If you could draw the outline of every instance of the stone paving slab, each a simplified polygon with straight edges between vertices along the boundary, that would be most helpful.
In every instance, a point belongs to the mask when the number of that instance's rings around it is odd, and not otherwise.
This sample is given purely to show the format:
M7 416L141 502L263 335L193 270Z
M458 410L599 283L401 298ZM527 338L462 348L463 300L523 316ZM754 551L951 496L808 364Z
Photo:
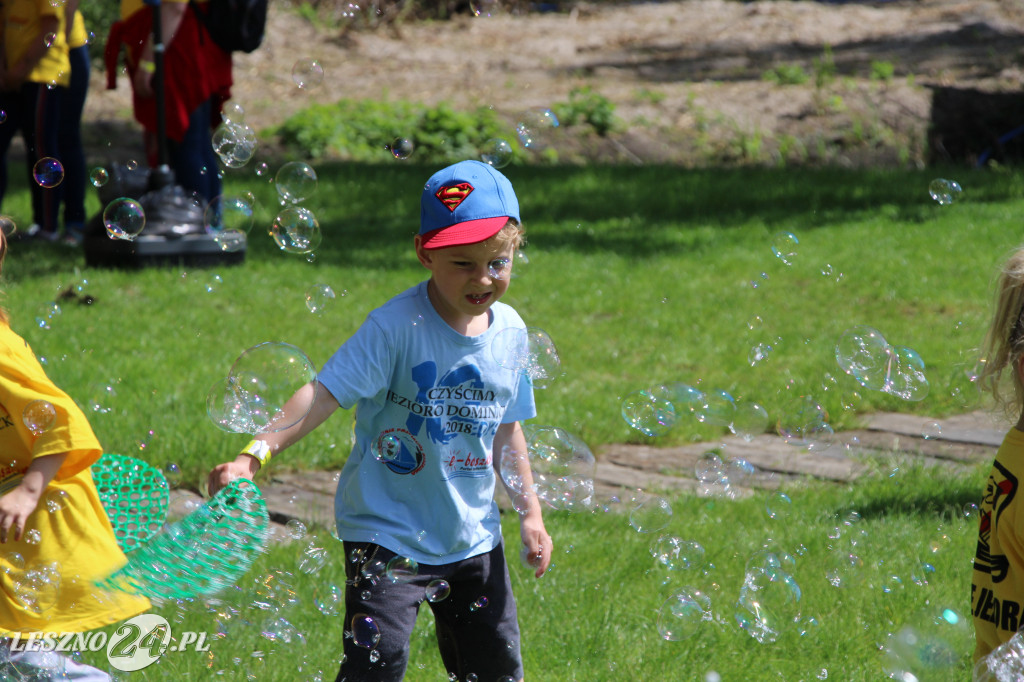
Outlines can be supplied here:
M615 444L598 449L594 489L600 499L636 491L704 494L694 472L698 462L707 452L714 452L724 459L743 458L757 469L744 483L745 489L773 489L785 482L808 478L849 483L870 470L872 461L911 458L931 465L968 467L991 461L1008 426L981 412L940 419L891 413L872 414L865 417L865 428L842 432L827 446L809 449L791 445L775 434L763 434L749 441L736 437L666 448L640 444ZM257 477L278 539L287 538L282 525L291 519L328 527L334 522L334 496L339 472L271 472L269 476ZM171 509L184 509L202 499L197 494L175 490ZM501 509L511 508L501 487L495 492Z

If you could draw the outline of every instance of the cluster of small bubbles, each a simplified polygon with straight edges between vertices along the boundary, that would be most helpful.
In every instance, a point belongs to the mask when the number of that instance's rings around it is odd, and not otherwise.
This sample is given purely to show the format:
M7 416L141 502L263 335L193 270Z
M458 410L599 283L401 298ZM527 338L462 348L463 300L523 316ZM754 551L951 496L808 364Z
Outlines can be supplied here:
M309 58L304 58L296 61L293 66L291 73L293 81L300 89L311 89L321 84L323 80L324 72L322 65L318 60Z
M475 600L471 603L469 607L470 611L477 611L483 609L487 607L489 603L489 598L485 596L481 596Z
M492 139L485 142L480 157L482 161L495 168L499 169L508 165L512 159L513 155L513 149L510 143L502 139Z
M303 162L294 161L283 164L279 169L275 177L275 185L282 204L292 203L297 204L307 199L316 191L318 184L318 177L314 169L309 165Z
M109 238L130 241L134 240L144 228L146 223L145 211L139 202L131 198L121 197L113 200L105 208L102 215L103 222Z
M172 488L176 488L180 486L183 478L183 474L179 465L172 462L167 464L163 468L163 475L168 484Z
M400 160L406 160L412 155L415 145L409 138L397 137L386 147L393 157Z
M737 603L736 614L736 621L751 637L762 644L775 642L786 630L800 619L800 609L801 589L793 576L782 567L768 566L751 566L746 572Z
M791 265L798 254L797 248L799 241L795 234L785 231L781 231L772 236L771 247L772 253L781 261L786 265Z
M670 596L660 607L657 620L657 628L660 636L667 641L680 641L691 637L696 634L704 623L712 620L712 607L710 597L699 590L689 587L681 590Z
M585 443L576 436L558 427L538 426L531 429L527 439L529 456L534 480L534 493L545 503L553 508L572 511L591 508L593 504L594 478L596 471L596 459Z
M307 532L306 524L302 521L293 517L287 521L285 525L285 530L288 536L293 540L301 540L306 536Z
M924 373L924 364L919 355L912 348L891 346L877 330L867 326L858 326L845 331L835 346L835 355L839 367L866 388L881 391L909 401L920 401L928 395L929 385Z
M60 185L64 178L64 167L58 159L51 157L44 157L37 160L33 167L33 178L37 185L46 189L51 189Z
M425 596L428 601L432 603L436 603L444 600L450 595L451 589L449 583L442 579L434 579L425 586Z
M496 334L491 345L492 356L499 366L526 375L534 388L547 388L559 375L561 361L554 343L544 330L534 327L521 328L510 327Z
M410 558L401 556L395 556L388 561L385 568L385 575L392 583L399 584L404 584L412 581L417 575L419 570L418 563L414 560Z
M250 162L257 149L258 142L255 130L250 126L239 121L226 120L214 130L211 139L213 149L224 165L229 168L241 168Z
M37 529L31 529L26 531L23 537L23 541L28 544L33 545L39 544L42 538L41 532Z
M57 513L67 508L69 503L69 495L64 489L55 488L48 491L45 497L45 507L49 513Z
M328 284L319 283L313 285L306 291L305 295L306 307L311 313L318 314L323 314L328 303L336 298L334 290Z
M937 178L930 182L928 188L928 192L931 198L939 204L944 206L949 205L960 199L962 192L962 188L957 182L942 178Z
M629 518L629 524L639 533L652 533L660 531L667 527L672 518L673 512L671 504L664 498L646 494L638 494L634 499L634 504L630 511Z
M280 249L288 253L301 254L309 254L319 247L322 240L322 235L318 221L312 211L306 208L298 206L288 206L277 215L270 229L270 233Z
M349 3L342 9L341 14L343 18L351 19L359 15L361 9L359 5L354 3Z
M105 186L109 180L109 173L105 167L97 166L91 169L89 173L89 178L92 185L97 188Z
M23 412L23 422L33 435L38 436L52 428L55 424L57 415L56 410L52 403L44 400L36 400L29 403L25 408Z

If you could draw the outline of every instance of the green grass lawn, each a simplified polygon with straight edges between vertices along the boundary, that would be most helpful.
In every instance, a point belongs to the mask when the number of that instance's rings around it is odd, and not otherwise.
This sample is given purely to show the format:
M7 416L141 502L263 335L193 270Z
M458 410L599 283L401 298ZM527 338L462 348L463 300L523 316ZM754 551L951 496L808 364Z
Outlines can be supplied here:
M760 402L775 422L786 421L790 394L809 395L822 404L839 436L869 410L899 410L936 418L977 407L953 379L977 361L998 264L1021 240L1024 186L1018 174L974 171L690 170L671 168L509 168L527 228L529 264L519 271L506 298L530 325L545 329L558 347L563 375L537 395L539 422L574 431L594 448L622 440L666 445L719 438L726 430L686 419L659 439L631 430L619 414L623 396L649 385L675 381ZM632 531L623 514L551 513L548 523L558 545L555 571L537 583L515 567L529 678L701 680L713 670L724 679L878 680L882 675L882 643L905 623L926 629L935 606L966 613L975 522L961 513L981 489L981 473L946 479L903 465L850 488L816 484L790 491L794 509L786 523L765 515L766 493L747 500L676 498L669 533L705 546L708 571L660 571L647 550L654 537ZM220 432L206 416L205 396L244 349L269 339L293 343L320 366L373 309L425 276L412 251L421 185L434 169L397 162L392 166L322 165L319 191L305 204L317 214L325 237L314 261L279 251L265 232L277 208L275 188L246 170L227 173L228 192L253 191L261 202L244 266L198 270L170 268L130 272L86 269L80 253L55 245L13 245L4 270L5 307L54 380L85 407L106 450L182 467L185 484L194 487L211 466L233 455L248 437ZM344 575L341 557L314 577L300 575L294 546L272 549L258 569L291 571L300 605L279 614L251 613L212 649L211 670L193 654L162 659L196 678L253 668L254 679L310 679L299 660L333 678L343 625L310 606L317 588ZM858 324L874 326L893 344L915 349L925 362L931 393L921 402L908 402L860 387L837 368L833 347L844 330ZM765 547L790 553L802 598L776 643L759 644L735 625L735 607L748 558ZM663 641L655 625L660 606L677 588L690 585L711 596L714 616L683 642ZM350 416L343 412L275 462L274 467L340 467L349 448ZM444 679L423 617L408 679ZM927 197L928 182L939 174L956 178L965 189L962 201L943 208ZM965 679L972 636L969 627L952 635L958 665L920 679ZM257 626L270 615L286 618L305 634L305 643L267 640ZM846 586L835 588L824 577L840 552L861 557ZM340 294L321 316L307 311L304 292L322 282ZM788 231L800 240L789 266L772 254L773 238ZM93 305L65 304L51 316L50 305L69 286L95 297ZM214 614L194 603L182 617L196 628L216 630ZM28 200L23 190L3 208L23 224ZM751 366L750 349L760 343L773 346L767 358ZM841 523L852 510L861 516L851 527Z

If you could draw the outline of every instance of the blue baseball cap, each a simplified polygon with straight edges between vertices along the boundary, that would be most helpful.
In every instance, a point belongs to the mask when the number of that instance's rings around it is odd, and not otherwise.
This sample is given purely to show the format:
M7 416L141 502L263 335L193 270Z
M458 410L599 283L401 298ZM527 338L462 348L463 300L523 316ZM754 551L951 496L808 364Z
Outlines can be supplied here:
M510 217L520 222L518 201L510 182L504 175L488 164L473 160L465 160L435 173L426 183L421 199L421 235L423 248L432 249L477 243L488 239L501 230Z

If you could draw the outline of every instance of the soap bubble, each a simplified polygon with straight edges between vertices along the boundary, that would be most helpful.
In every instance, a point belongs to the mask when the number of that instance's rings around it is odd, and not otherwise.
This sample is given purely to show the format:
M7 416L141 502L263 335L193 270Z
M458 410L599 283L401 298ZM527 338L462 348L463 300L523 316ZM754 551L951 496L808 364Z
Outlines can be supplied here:
M393 583L407 583L412 581L417 575L419 570L418 563L411 558L399 556L394 556L386 563L385 573L386 577Z
M231 168L240 168L246 165L252 158L255 153L258 142L255 130L251 127L239 121L226 120L213 131L211 139L212 148L225 166Z
M322 240L322 236L319 224L313 212L303 207L295 206L289 206L279 213L270 229L271 235L281 250L291 253L300 254L307 254L318 248Z
M98 166L91 169L89 175L90 181L93 186L98 188L106 185L109 180L109 173L105 168Z
M884 669L892 679L905 680L923 680L940 679L957 666L961 659L960 652L962 642L971 639L972 628L969 621L952 608L941 607L930 607L897 631L890 634L884 646Z
M351 628L353 636L353 640L356 645L366 649L374 649L380 641L380 633L379 628L375 620L368 615L360 613L354 615L352 619Z
M411 156L414 150L414 144L410 139L400 137L395 139L387 148L395 159L406 160Z
M469 607L470 611L476 611L487 607L489 603L489 599L485 596L481 596L472 603L471 603Z
M797 255L798 238L792 232L781 231L772 236L771 249L774 255L786 265L791 265Z
M45 496L45 505L48 512L55 513L62 511L68 507L70 498L68 493L62 489L50 489Z
M918 353L913 349L901 346L896 346L891 349L891 363L884 392L908 401L919 401L927 397L930 389L928 381L925 375L925 365Z
M637 531L641 533L653 533L664 529L671 520L673 512L671 505L666 499L652 495L642 494L637 496L629 515L629 523Z
M546 130L558 127L559 123L557 116L550 109L540 108L527 111L516 124L516 131L521 145L525 148L529 149L536 147L538 135L543 135Z
M488 18L499 14L503 11L500 0L471 0L469 4L471 12L477 17L484 18Z
M658 565L670 571L679 570L698 570L704 567L705 552L704 548L700 543L684 540L676 536L664 535L657 538L650 548L650 552Z
M542 501L555 509L578 510L589 507L593 504L594 476L596 472L596 461L590 449L579 438L560 428L548 426L533 427L527 440L535 492Z
M962 192L962 188L957 182L942 178L938 178L930 182L928 189L929 196L940 205L950 205L959 199Z
M766 503L766 512L770 519L787 520L792 512L792 500L786 493L780 492L776 492L768 496Z
M52 428L56 421L56 409L50 402L43 400L36 400L29 403L25 408L23 412L23 422L33 435L38 436Z
M324 588L314 587L314 603L319 612L326 616L336 616L344 610L344 591L339 587L332 583L328 583Z
M801 596L801 590L793 577L783 570L777 569L754 567L746 572L737 605L736 618L739 625L753 638L762 644L773 642L800 617L799 603Z
M306 536L307 532L307 528L305 523L298 519L289 519L285 525L285 529L289 537L294 540L300 540Z
M654 396L648 390L632 392L624 398L621 407L621 413L623 418L629 426L650 437L660 436L669 431L678 422L675 410L671 402Z
M205 228L208 234L216 236L221 233L231 231L245 233L249 232L253 224L254 209L247 197L220 195L211 200L204 214Z
M2 231L5 236L9 237L13 235L17 232L17 227L15 221L10 216L4 215L0 215L0 231Z
M48 189L58 187L64 179L64 167L58 159L51 157L43 157L36 162L33 167L33 177L35 181L40 187Z
M703 423L715 426L731 427L736 410L735 399L727 392L720 389L713 389L704 394L705 406L696 412L697 420Z
M428 601L432 603L436 603L444 600L450 595L451 589L449 583L442 579L436 579L429 582L425 589L425 595Z
M733 434L739 436L749 443L758 436L766 432L770 422L767 410L756 402L746 401L738 401L736 405L735 413L730 428Z
M315 366L301 350L287 343L267 342L252 347L241 354L234 363L227 378L214 385L207 397L207 410L212 422L225 431L250 434L279 431L290 427L305 417L311 407L317 388ZM300 389L305 389L290 405L288 414L281 410Z
M309 89L320 85L323 80L324 72L322 65L318 60L306 58L297 60L293 66L291 74L294 82L301 89Z
M1024 678L1024 633L1017 631L1009 640L1001 644L975 663L972 675L973 682L1018 682Z
M481 160L495 168L499 169L507 166L513 156L513 148L507 141L500 139L491 139L486 142L481 153Z
M493 359L502 367L526 375L534 388L547 388L558 375L560 368L560 359L554 343L544 330L534 327L520 328L511 326L495 335L491 347Z
M110 238L131 241L135 239L145 226L146 222L145 213L140 203L130 198L122 197L110 202L103 211L103 222Z
M522 472L528 468L528 455L523 452L518 452L506 444L500 453L499 468L500 477L507 488L512 491L520 494L527 492L525 483L523 479Z
M826 567L825 577L828 583L837 588L850 588L859 584L863 581L863 559L858 555L844 551L835 551L829 555Z
M300 203L309 197L316 191L318 184L318 177L313 168L304 162L287 162L279 168L275 178L275 185L283 203Z
M828 414L824 407L813 397L809 395L790 396L783 394L780 398L780 414L778 418L776 427L778 433L786 443L801 447L812 446L819 442L826 435L831 433L831 428L828 424Z
M318 314L322 314L330 301L334 300L336 296L334 290L328 285L319 283L311 286L305 293L306 306L311 313Z
M703 623L712 619L711 604L710 598L705 594L693 588L684 588L671 596L663 603L659 611L657 622L657 628L661 637L668 641L680 641L693 636L699 629Z
M173 488L177 487L182 483L183 475L180 466L172 462L164 466L163 473L165 479L170 487ZM139 449L144 449L148 443L146 443ZM152 430L149 434L152 435Z
M878 331L870 327L858 326L845 331L837 343L835 349L836 360L840 368L859 382L864 387L885 392L908 401L919 401L926 397L929 391L929 384L924 372L924 363L917 352L907 347L890 345Z

